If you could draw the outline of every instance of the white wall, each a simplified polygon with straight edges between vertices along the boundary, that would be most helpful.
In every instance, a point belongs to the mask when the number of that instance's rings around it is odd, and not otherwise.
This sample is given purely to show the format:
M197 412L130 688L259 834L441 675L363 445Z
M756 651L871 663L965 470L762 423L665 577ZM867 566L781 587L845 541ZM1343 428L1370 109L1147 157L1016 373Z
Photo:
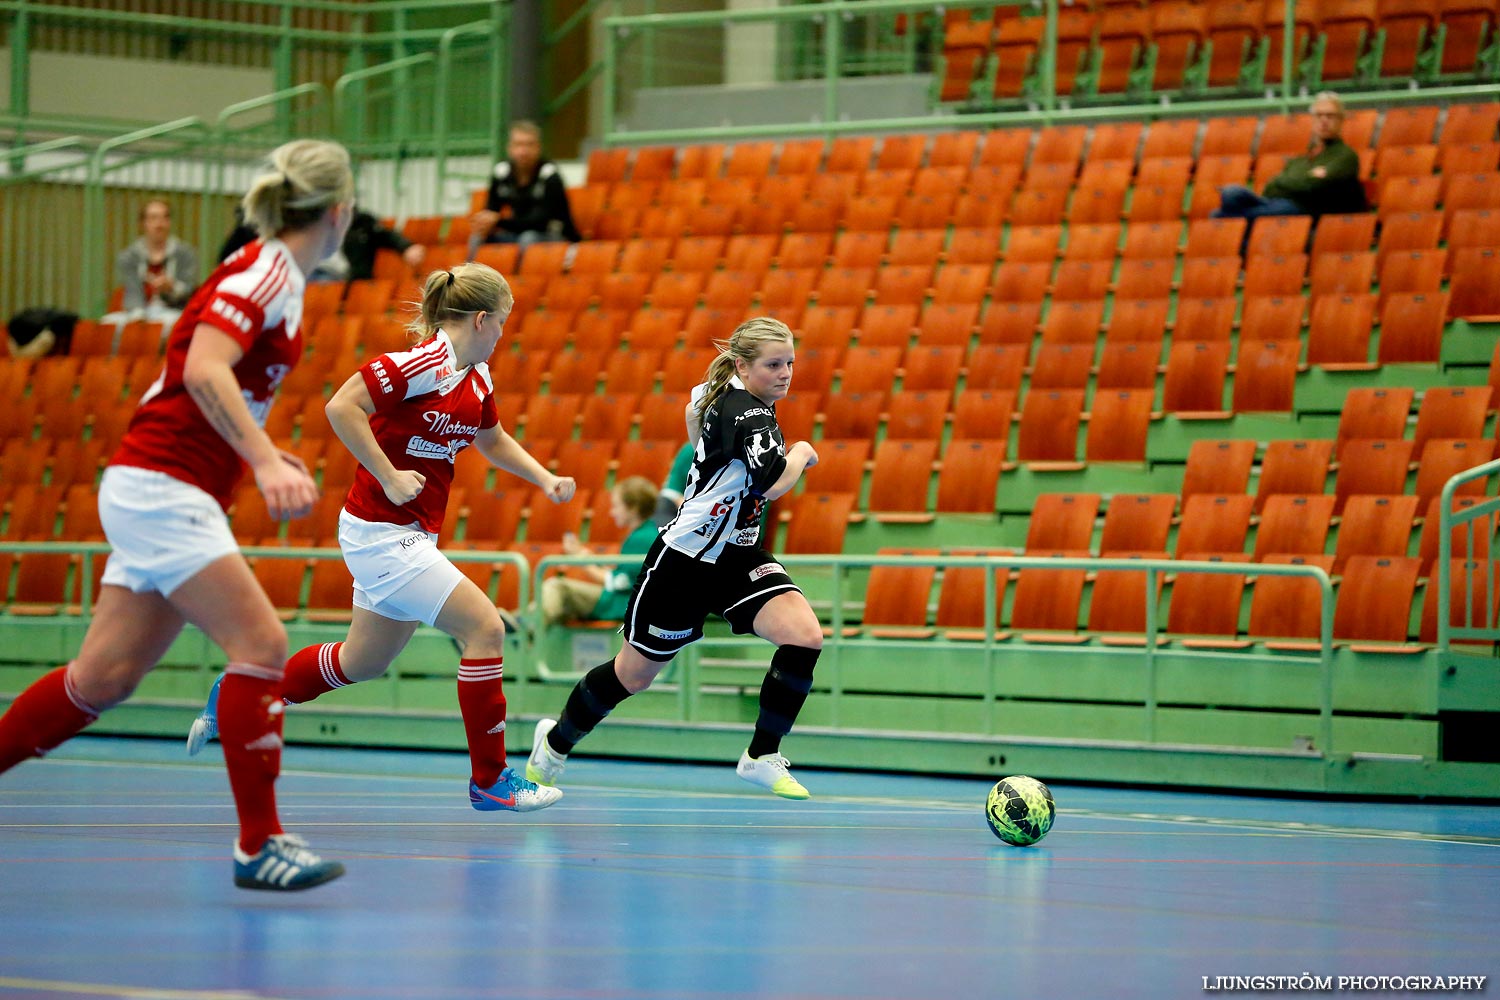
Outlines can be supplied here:
M131 121L163 122L195 115L210 121L227 105L270 93L274 87L271 69L220 67L197 62L174 64L156 60L35 52L31 53L30 102L34 115L115 118ZM10 49L0 49L0 107L8 108L10 97ZM250 124L258 119L254 114L235 118L237 124Z
M725 26L725 83L729 85L762 85L774 82L776 78L778 24L774 22L754 22L750 23L730 23ZM778 0L727 0L727 9L732 11L773 8L780 6Z

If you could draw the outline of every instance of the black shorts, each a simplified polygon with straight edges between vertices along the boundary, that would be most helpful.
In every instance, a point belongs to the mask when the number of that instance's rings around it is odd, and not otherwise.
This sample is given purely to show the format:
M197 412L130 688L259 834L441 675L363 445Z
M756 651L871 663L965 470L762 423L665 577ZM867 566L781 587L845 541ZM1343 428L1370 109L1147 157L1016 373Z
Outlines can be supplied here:
M755 617L764 605L780 593L799 590L773 555L758 547L725 546L718 560L712 564L698 560L668 546L658 537L646 556L625 614L623 629L624 639L650 660L665 662L703 635L703 625L709 614L719 614L728 621L735 634L751 634Z

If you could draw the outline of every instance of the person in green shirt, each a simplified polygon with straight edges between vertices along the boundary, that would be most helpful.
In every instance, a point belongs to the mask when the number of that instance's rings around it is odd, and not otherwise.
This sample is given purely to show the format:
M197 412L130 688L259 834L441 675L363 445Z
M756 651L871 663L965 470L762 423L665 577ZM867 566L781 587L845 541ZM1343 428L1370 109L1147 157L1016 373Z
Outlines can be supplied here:
M685 441L676 456L659 496L655 513L655 521L658 527L663 527L674 518L684 498L688 475L691 468L695 450L695 440Z
M620 548L620 554L637 557L612 567L590 566L584 568L594 579L588 581L559 576L546 578L542 584L540 604L543 628L569 620L617 620L623 617L634 582L646 554L657 537L657 527L654 520L658 493L657 487L644 477L634 476L619 482L611 491L611 515L616 524L629 531ZM592 551L570 534L564 537L564 550L569 555L588 554Z
M1210 214L1215 218L1243 218L1250 220L1265 216L1310 215L1363 212L1368 209L1359 177L1359 155L1339 137L1345 115L1342 100L1333 92L1322 92L1313 99L1310 109L1314 122L1313 138L1306 154L1288 160L1281 173L1271 180L1260 196L1244 185L1228 185L1220 189L1220 206Z

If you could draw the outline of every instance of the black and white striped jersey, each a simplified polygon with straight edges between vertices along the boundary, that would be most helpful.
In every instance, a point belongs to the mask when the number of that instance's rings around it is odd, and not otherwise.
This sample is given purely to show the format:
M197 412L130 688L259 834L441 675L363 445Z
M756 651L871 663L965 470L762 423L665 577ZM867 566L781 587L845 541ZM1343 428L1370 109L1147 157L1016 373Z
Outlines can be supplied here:
M663 529L662 538L668 546L709 563L715 562L725 545L754 546L758 543L765 491L777 481L786 466L785 443L772 406L753 396L735 377L726 393L703 415L702 430L684 493L685 499L675 518Z

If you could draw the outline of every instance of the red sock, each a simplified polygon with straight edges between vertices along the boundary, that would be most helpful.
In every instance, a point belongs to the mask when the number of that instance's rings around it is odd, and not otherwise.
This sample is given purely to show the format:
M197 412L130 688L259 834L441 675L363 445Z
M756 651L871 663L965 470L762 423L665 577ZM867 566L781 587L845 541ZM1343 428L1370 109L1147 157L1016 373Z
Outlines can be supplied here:
M59 667L40 678L19 695L0 719L0 774L32 756L40 757L63 743L92 723L100 715L98 711L78 697L67 677L67 667Z
M274 785L279 772L282 744L283 705L277 694L281 680L279 673L269 668L243 663L229 663L220 691L218 714L220 738L241 827L239 845L246 854L257 853L270 835L282 833L277 814Z
M286 664L281 692L286 703L295 705L312 701L324 693L353 683L342 672L340 664L340 650L343 642L320 644L304 648L293 654Z
M479 659L461 659L458 675L458 697L466 731L473 780L480 789L489 788L497 782L506 765L505 735L506 703L502 681L503 657Z

